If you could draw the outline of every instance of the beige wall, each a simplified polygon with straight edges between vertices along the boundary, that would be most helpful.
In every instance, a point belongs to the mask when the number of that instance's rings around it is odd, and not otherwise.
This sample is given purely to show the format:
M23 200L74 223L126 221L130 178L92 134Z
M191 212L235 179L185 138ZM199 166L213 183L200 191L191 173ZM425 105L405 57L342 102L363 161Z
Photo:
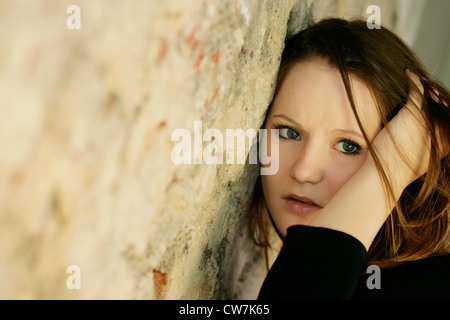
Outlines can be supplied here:
M218 165L197 164L175 165L171 159L172 147L171 134L176 128L187 128L192 134L194 121L202 121L203 129L259 128L270 99L286 32L295 32L308 21L331 15L366 15L367 4L378 3L382 9L382 22L391 27L396 6L394 1L334 1L212 0L56 1L0 0L0 209L0 298L15 299L184 299L255 298L266 271L260 254L246 236L245 214L258 169L253 165L228 164ZM68 30L66 9L74 3L81 8L81 29ZM79 266L81 273L81 288L70 290L67 285L69 265Z

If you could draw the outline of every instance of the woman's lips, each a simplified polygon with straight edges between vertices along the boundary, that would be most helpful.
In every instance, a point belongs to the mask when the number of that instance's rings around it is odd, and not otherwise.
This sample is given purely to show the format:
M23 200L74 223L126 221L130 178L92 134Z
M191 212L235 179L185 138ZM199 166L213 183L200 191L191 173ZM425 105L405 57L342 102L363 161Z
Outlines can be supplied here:
M289 196L285 198L285 201L288 207L292 212L300 215L304 215L311 214L318 211L319 210L323 208L313 203L314 202L307 198L302 198L298 197L294 198Z

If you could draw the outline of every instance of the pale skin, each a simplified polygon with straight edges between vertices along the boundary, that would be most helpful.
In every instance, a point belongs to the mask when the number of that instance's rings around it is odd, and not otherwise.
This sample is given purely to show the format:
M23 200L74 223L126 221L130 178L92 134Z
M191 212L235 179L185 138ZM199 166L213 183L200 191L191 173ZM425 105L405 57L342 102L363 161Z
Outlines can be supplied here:
M420 110L413 105L420 105L422 99L411 94L405 107L387 124L398 144L409 157L410 166L400 156L385 128L381 129L381 120L378 115L375 103L368 87L361 81L351 76L354 98L363 125L369 138L377 150L387 171L392 173L391 180L394 190L394 200L388 198L380 177L351 110L339 72L322 59L315 58L297 63L288 73L276 97L266 122L266 129L272 129L276 127L280 130L279 153L279 172L275 175L262 176L262 182L266 204L279 231L284 237L289 226L299 224L328 228L344 232L358 239L367 250L406 186L426 172L429 158L429 138L423 125ZM320 209L312 213L300 214L293 213L285 203L285 196L292 193L311 199ZM414 74L407 73L419 90L423 90L419 80Z

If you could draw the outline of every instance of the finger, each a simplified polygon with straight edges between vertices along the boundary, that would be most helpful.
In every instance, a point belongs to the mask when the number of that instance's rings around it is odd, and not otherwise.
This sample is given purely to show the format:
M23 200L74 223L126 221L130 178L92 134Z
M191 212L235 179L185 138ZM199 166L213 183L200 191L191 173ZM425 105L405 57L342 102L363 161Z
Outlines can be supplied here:
M419 110L421 110L424 91L424 89L419 77L408 69L405 72L410 80L411 86L410 85L410 90L408 98L408 104L411 103L416 106Z

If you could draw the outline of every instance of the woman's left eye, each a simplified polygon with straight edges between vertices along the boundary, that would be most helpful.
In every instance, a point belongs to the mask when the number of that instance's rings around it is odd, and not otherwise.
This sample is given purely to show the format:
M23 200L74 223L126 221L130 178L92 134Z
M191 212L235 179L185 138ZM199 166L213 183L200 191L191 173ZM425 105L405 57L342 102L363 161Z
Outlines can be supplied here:
M291 128L287 127L280 127L279 130L279 134L282 138L289 139L297 140L300 138L300 134L295 130Z
M360 153L361 149L361 147L356 143L350 140L346 140L348 139L340 141L336 144L336 148L337 150L342 152L347 155L356 155Z

